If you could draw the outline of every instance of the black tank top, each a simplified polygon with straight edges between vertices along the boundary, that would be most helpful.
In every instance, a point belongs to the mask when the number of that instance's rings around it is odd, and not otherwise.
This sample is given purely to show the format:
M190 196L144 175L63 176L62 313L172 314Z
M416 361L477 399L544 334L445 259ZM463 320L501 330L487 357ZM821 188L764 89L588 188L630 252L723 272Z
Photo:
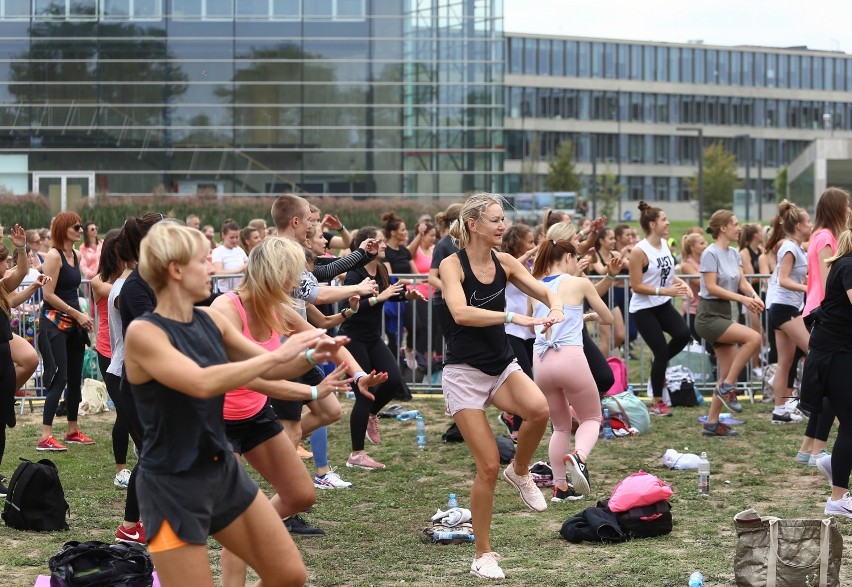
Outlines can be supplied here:
M495 376L501 374L514 358L503 324L483 327L459 326L449 315L449 328L446 333L447 349L446 364L466 364L476 368L489 375ZM472 270L465 249L456 253L462 266L464 278L462 285L466 300L469 306L500 312L506 312L505 290L507 277L495 253L491 251L491 256L496 268L494 280L489 284L483 284L477 279Z
M82 278L79 266L78 258L76 252L72 250L75 264L72 267L68 262L65 255L61 250L57 249L60 255L61 263L56 282L54 293L64 302L78 311L81 311L78 295L78 291ZM43 305L43 310L58 309L53 307L45 301Z
M147 471L160 474L185 473L196 466L210 465L225 458L233 458L231 446L225 435L223 415L224 395L209 399L194 398L165 386L154 379L142 385L132 385L133 394L144 431L143 451L140 457L140 465ZM164 331L175 348L202 367L227 363L227 357L219 328L205 312L194 308L192 321L188 323L178 322L149 312L137 318L151 323Z

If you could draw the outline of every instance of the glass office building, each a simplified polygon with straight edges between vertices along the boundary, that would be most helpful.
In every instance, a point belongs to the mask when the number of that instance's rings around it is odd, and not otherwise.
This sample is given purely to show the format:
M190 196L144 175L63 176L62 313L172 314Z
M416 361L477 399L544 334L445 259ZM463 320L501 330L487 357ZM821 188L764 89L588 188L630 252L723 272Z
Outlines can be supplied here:
M0 184L19 187L23 176L40 192L82 197L91 192L261 194L288 191L335 194L457 194L473 188L500 189L503 169L503 66L502 1L487 0L0 0Z
M507 191L533 191L542 186L548 160L563 141L572 141L579 172L589 177L594 160L599 174L607 167L620 178L628 199L685 200L693 199L685 180L695 173L699 150L696 128L702 127L705 145L719 141L738 156L741 178L748 167L752 187L767 200L774 199L773 181L780 167L791 161L817 137L852 137L852 59L843 53L812 51L805 48L715 47L698 44L676 44L508 34L505 105ZM692 131L680 131L677 127L691 127Z

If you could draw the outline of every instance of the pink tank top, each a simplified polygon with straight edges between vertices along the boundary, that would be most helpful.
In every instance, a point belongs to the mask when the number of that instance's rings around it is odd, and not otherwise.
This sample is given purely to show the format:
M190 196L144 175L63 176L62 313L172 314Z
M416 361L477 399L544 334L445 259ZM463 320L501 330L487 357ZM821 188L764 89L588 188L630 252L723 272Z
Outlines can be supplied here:
M267 396L244 387L241 387L226 393L223 412L224 419L229 421L242 420L253 417L263 409L267 401ZM280 337L273 332L268 340L261 342L254 339L251 334L246 313L239 296L231 291L224 294L232 300L240 316L243 326L243 333L245 337L266 350L271 351L281 346Z
M419 274L428 275L431 266L432 258L431 250L429 254L424 253L422 249L418 247L413 260L416 268ZM428 300L430 296L430 288L428 283L420 283L415 288Z
M96 343L95 347L97 352L103 356L109 358L112 356L111 351L109 330L108 323L108 297L104 297L96 303L98 318L98 328L96 336Z

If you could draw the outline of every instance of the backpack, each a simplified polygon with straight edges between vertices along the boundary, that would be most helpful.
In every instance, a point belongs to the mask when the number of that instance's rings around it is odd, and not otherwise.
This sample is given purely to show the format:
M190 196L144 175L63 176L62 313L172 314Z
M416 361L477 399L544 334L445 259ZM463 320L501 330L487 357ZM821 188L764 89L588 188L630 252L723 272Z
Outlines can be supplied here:
M144 546L137 544L126 543L108 544L96 541L84 542L70 541L65 543L60 551L49 560L49 567L51 571L51 587L151 587L153 583L153 564Z
M65 530L69 528L66 517L70 509L66 501L56 465L52 461L45 459L33 462L22 458L10 481L2 518L8 526L21 530L48 531Z
M671 533L673 526L670 502L663 500L650 505L632 508L625 512L617 513L616 518L622 530L633 538L640 538L661 536Z
M442 436L443 443L465 442L463 436L456 423L453 423L448 429Z
M698 401L695 393L694 376L692 372L687 367L680 365L675 365L667 368L665 373L666 385L670 402L673 407L692 407L698 405Z
M628 380L627 367L625 363L621 358L615 357L610 357L606 360L614 376L614 385L606 392L605 396L612 396L618 394L627 390L628 386Z
M628 427L635 427L641 435L649 432L651 423L648 409L643 402L630 391L625 391L615 395L603 398L601 407L609 409L611 415L617 413L622 414Z

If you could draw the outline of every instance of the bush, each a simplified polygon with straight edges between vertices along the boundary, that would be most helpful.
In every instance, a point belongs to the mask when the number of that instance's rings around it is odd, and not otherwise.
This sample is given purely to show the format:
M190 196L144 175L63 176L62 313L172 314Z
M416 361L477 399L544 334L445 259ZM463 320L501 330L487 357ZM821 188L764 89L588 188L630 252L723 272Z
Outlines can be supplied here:
M6 228L5 232L8 234L9 229L17 223L26 229L45 228L50 226L51 214L48 201L43 195L33 193L19 196L7 195L0 196L0 222Z

